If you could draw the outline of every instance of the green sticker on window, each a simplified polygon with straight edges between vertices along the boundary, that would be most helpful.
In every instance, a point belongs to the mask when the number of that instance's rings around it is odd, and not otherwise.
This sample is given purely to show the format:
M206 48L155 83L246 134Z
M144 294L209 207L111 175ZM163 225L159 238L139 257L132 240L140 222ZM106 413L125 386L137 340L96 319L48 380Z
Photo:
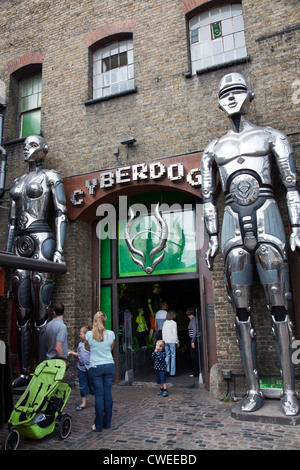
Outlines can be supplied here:
M216 22L211 25L212 33L212 38L214 39L218 38L222 36L221 22Z

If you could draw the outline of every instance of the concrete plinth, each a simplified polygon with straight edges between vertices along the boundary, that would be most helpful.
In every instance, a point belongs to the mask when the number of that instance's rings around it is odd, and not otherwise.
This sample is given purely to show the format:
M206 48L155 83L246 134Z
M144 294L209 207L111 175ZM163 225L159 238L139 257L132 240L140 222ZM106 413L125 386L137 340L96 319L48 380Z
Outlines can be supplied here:
M240 403L236 404L231 411L231 416L236 419L242 421L269 423L284 425L300 425L300 414L293 416L286 416L283 411L281 404L281 400L273 399L266 399L263 407L258 410L254 412L245 412L241 411L240 407Z

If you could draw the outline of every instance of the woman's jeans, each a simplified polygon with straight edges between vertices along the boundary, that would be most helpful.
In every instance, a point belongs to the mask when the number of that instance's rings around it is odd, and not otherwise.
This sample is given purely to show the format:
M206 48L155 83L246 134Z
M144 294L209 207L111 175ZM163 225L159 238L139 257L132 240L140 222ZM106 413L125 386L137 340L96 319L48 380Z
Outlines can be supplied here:
M112 405L113 405L111 389L115 373L115 365L111 363L90 367L89 372L89 376L94 391L95 397L95 426L98 431L102 431L102 427L110 428L112 415Z
M176 373L176 344L174 343L166 343L165 346L166 358L167 370L170 374L171 375L175 375Z

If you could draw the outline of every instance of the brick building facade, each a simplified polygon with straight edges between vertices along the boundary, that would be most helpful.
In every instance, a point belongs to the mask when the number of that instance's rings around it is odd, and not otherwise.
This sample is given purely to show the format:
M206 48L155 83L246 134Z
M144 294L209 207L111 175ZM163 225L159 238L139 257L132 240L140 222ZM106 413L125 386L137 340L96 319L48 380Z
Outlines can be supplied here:
M243 72L256 96L250 110L249 119L257 125L269 125L286 133L292 141L297 169L300 161L299 105L300 101L299 56L299 4L298 0L260 1L191 0L141 1L121 0L50 1L22 0L3 1L0 6L0 23L4 32L0 39L2 58L0 66L1 98L4 103L3 144L8 153L5 190L2 206L8 208L8 190L16 177L27 171L21 159L24 138L20 133L20 85L25 78L42 74L40 117L41 131L50 147L44 167L56 169L64 177L70 215L65 252L68 273L57 277L54 299L65 302L70 345L77 344L78 329L84 324L90 323L95 309L99 307L101 277L97 273L98 251L95 234L97 206L102 203L116 204L119 196L137 195L155 190L154 185L139 183L135 189L128 183L95 196L86 194L84 205L79 207L69 202L76 189L86 191L83 183L108 169L129 168L122 174L132 171L133 165L163 162L166 167L188 161L199 154L199 167L202 151L211 140L224 134L228 128L227 120L217 107L217 93L219 81L226 72ZM225 387L221 371L226 368L238 375L243 373L235 337L233 313L226 294L221 258L219 254L212 274L205 268L203 247L197 255L197 274L185 279L198 279L202 318L208 329L204 340L205 378L208 385L211 366L218 371L212 387ZM218 25L230 6L230 19L239 14L243 22L244 41L233 34L235 47L232 57L223 50L223 59L216 59L216 52L210 64L199 48L194 53L196 21L204 21L209 11L211 25ZM97 95L95 86L96 76L95 53L117 43L126 48L127 85L123 85L120 80L114 92L112 82ZM257 284L254 308L254 319L259 340L259 366L264 374L278 372L275 349L270 332L271 325L261 290ZM194 204L201 204L201 188L192 186L184 187L174 183L168 190L189 194L194 198ZM0 213L1 222L0 247L4 251L8 212L3 209ZM116 294L112 301L112 324L115 331L119 330ZM278 188L277 193L287 232L288 228L283 190ZM2 337L8 336L9 304L2 317ZM112 72L114 66L102 59L101 79L105 82L103 63ZM299 258L295 253L292 258L294 273L298 270ZM300 325L300 305L295 303L296 319ZM222 23L223 33L214 28L215 40L221 33L225 38L225 24ZM218 202L221 209L224 205L223 196L219 193ZM157 282L168 282L167 277L152 278ZM121 62L125 54L119 49L118 56ZM125 142L133 137L135 141L132 145ZM133 61L128 59L133 46ZM158 189L164 190L165 179ZM119 365L119 380L123 372Z

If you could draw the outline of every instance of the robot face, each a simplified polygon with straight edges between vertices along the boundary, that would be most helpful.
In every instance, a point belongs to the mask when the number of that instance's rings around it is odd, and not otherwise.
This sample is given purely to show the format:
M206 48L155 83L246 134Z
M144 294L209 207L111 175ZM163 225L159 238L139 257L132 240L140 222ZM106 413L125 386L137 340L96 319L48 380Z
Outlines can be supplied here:
M231 73L226 75L221 79L219 87L219 107L229 116L236 114L245 114L247 113L250 101L253 99L253 94L249 91L246 83L245 78L242 74L238 73Z
M38 135L33 135L26 138L24 143L23 156L24 161L29 162L33 161L44 160L46 154L47 154L48 150L48 146L43 137L42 137Z
M228 116L232 116L236 114L247 114L250 102L248 93L244 90L232 89L222 94L222 95L219 99L219 106Z

